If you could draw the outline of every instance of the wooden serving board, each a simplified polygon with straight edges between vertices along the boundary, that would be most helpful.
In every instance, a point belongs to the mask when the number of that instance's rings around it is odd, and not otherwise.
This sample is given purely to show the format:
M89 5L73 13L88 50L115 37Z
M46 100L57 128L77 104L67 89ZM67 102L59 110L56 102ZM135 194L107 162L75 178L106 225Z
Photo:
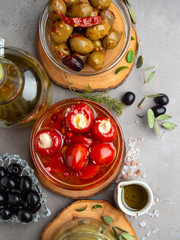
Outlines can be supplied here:
M131 35L135 38L130 43L128 50L118 64L113 68L103 73L97 75L91 76L82 76L71 74L66 73L67 78L73 89L80 91L87 89L88 85L94 90L100 90L98 91L114 88L122 84L131 71L133 67L135 60L131 63L126 62L127 53L131 48L134 52L136 57L137 43L137 39L136 32L132 26L132 33ZM69 87L67 80L65 77L65 72L61 70L54 64L51 61L46 54L43 48L38 33L37 38L37 50L39 58L42 64L43 65L52 81L61 86L65 88ZM124 33L120 42L116 48L112 50L108 50L105 55L105 64L110 63L113 56L118 56L118 53L120 53L123 47L123 43L125 40L125 35ZM116 17L115 22L113 27L118 30L123 29L125 32L125 27L122 23L122 16L117 9L114 4L111 4L111 9L114 13ZM116 69L122 66L127 66L130 68L122 70L119 74L115 74ZM122 28L120 28L119 25L120 23ZM85 68L90 68L86 66Z
M135 236L134 240L138 240L135 232L132 226L125 216L125 214L120 210L113 207L109 202L102 200L80 200L82 201L77 201L73 203L69 206L60 212L58 216L51 222L50 222L44 230L41 236L41 240L54 240L54 237L56 237L57 232L61 227L63 225L74 219L79 218L77 219L87 218L98 219L96 220L102 221L102 216L106 215L111 216L114 220L114 221L111 226L117 226L125 230L130 234L133 236ZM102 206L102 208L92 209L93 206L98 204ZM79 212L75 210L77 209L81 209L87 206L87 207L83 212Z

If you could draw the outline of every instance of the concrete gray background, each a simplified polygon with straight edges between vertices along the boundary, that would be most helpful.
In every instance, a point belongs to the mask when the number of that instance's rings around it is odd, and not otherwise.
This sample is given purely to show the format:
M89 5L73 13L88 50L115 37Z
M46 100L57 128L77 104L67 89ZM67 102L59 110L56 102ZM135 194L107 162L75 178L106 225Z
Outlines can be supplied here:
M180 162L179 158L180 138L179 126L174 131L166 131L161 139L151 130L147 127L147 119L145 118L139 120L135 114L145 114L145 109L140 110L136 107L144 93L142 71L134 68L124 84L108 93L119 98L128 90L136 92L136 100L133 105L125 109L122 116L118 118L123 130L126 141L131 137L143 137L144 141L140 145L143 170L147 176L146 180L152 188L155 195L159 200L157 207L160 211L160 216L157 218L151 218L146 215L136 219L130 219L139 239L155 227L159 228L159 233L148 238L156 240L171 240L180 239L180 194L179 190L180 178ZM137 18L137 24L142 43L146 67L156 65L156 73L154 78L151 83L147 86L149 94L164 92L169 96L170 102L167 108L167 113L173 116L173 122L179 125L180 84L180 63L179 59L180 49L180 13L179 15L180 4L180 0L150 0L137 0L133 1L133 8ZM35 42L38 26L38 20L41 12L48 0L0 0L0 36L6 38L6 45L19 47L28 51L37 57ZM61 209L69 205L73 200L64 198L44 189L44 193L47 198L49 207L53 211L50 217L42 219L37 223L32 223L25 225L20 225L0 224L0 240L27 240L31 239L36 240L40 239L41 233L43 229L50 221L54 219ZM13 153L17 153L24 159L30 162L29 151L29 143L31 128L18 130L14 129L4 129L0 128L0 156L6 152ZM69 91L52 84L54 92L53 102L74 96ZM94 199L104 199L113 203L112 190L110 189L94 197ZM144 229L139 227L139 222L143 220L146 221L149 228ZM154 103L149 101L150 107ZM134 122L138 120L138 125Z

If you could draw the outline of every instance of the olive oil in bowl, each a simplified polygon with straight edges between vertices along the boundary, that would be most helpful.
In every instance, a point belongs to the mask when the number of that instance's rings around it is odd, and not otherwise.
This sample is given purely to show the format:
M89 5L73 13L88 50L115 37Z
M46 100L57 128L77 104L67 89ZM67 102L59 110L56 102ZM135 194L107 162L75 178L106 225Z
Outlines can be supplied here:
M148 201L148 194L144 187L141 186L136 184L131 184L123 187L122 192L122 201L126 208L127 208L132 211L138 211L144 208L146 205Z

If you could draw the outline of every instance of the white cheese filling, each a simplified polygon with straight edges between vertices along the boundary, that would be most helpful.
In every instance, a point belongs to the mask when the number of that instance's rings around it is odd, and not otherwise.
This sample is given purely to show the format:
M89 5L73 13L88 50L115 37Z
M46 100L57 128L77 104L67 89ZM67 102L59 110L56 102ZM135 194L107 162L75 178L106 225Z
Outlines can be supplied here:
M86 116L82 113L78 113L73 119L73 126L74 124L75 128L80 129L84 129L87 125L88 122Z
M42 133L39 137L39 141L38 142L40 147L43 148L51 148L53 144L53 142L52 138L49 134L45 133Z
M111 128L111 124L110 119L106 120L102 120L99 125L98 130L99 128L99 132L103 133L102 134L106 133L105 134L110 132Z

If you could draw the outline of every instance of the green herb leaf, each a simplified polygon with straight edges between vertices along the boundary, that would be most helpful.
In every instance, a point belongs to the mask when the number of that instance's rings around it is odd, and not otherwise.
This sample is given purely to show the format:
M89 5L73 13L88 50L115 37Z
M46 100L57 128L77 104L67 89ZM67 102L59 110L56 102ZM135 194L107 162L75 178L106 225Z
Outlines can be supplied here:
M143 60L142 56L143 55L139 56L137 62L136 67L139 68L142 66L143 62Z
M113 218L107 215L104 215L103 218L104 222L109 225L113 222L114 222Z
M115 70L115 74L117 74L124 69L128 69L130 67L126 66L122 66L120 67Z
M171 118L171 116L169 115L163 114L159 116L156 118L159 122L160 121L166 120Z
M92 209L101 208L102 208L102 205L94 205L92 208Z
M160 138L161 136L158 123L156 122L155 121L155 125L157 133L159 136Z
M170 130L174 129L177 125L171 122L165 122L164 124L163 122L163 127L169 130Z
M134 24L136 24L136 18L135 14L132 9L129 9L129 14L130 12L131 19Z
M155 71L153 72L151 72L148 78L145 83L149 83L152 79L155 73Z
M125 238L121 235L120 234L119 240L125 240Z
M119 115L123 114L122 113L122 111L125 106L123 103L116 98L114 98L109 95L104 95L108 92L93 92L92 88L88 85L87 89L81 93L79 93L75 91L74 93L78 96L82 98L89 99L99 103L103 105L104 105L111 110L116 112Z
M147 115L148 117L148 123L150 128L153 128L154 124L154 111L153 113L152 109L148 109Z
M135 39L132 35L131 37L131 41L133 41Z
M119 240L119 236L115 228L113 227L112 227L114 234L117 240Z
M138 107L140 107L146 98L145 96L140 102L139 101Z
M155 95L147 95L148 98L153 98L158 97L163 95L161 94L157 94Z
M131 234L126 233L122 233L121 236L122 236L127 240L134 240L134 236L129 235Z
M87 206L85 206L85 207L80 209L76 209L77 212L82 212L86 210L87 208Z
M128 53L126 58L128 63L132 63L134 60L135 55L133 50L130 50Z
M151 69L155 68L155 66L151 66L153 67L145 68L145 71L151 70Z
M116 226L114 226L114 228L122 232L129 233L123 229L120 228Z

